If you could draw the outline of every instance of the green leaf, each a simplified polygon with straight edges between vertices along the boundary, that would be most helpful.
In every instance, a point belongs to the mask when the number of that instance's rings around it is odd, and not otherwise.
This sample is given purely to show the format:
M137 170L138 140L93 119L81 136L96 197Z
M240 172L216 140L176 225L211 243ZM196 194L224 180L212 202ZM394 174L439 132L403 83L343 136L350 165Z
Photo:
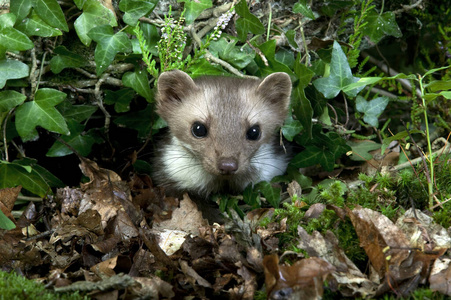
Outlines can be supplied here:
M299 2L294 4L293 11L295 13L299 13L308 18L315 20L315 17L312 10L311 10L310 6L307 2L307 0L299 0Z
M191 64L187 71L192 77L195 77L203 75L226 75L227 73L219 66L211 64L211 63L204 58L202 58L198 60L193 64Z
M292 107L295 115L302 125L306 132L307 137L310 139L312 138L312 124L313 110L310 101L306 98L305 93L303 88L299 85L298 87L293 90Z
M297 87L293 90L292 105L295 115L302 125L306 131L307 136L311 139L312 137L312 125L313 109L309 100L306 96L304 89L309 85L311 80L315 73L309 69L304 65L300 63L300 55L297 56L294 67L294 72L296 76L299 81Z
M368 36L372 42L377 43L386 35L390 35L398 38L402 36L402 34L396 22L395 18L395 14L392 12L386 12L381 15L373 10L373 11L369 12L364 21L368 23L362 30L363 34Z
M6 27L0 30L0 46L7 50L16 51L21 51L28 50L34 47L33 43L27 36L27 35L13 28L9 27Z
M70 133L67 127L67 125L62 115L54 106L63 101L66 96L66 94L57 90L51 89L41 89L36 92L34 101L27 102L18 107L16 113L16 128L23 141L34 140L38 138L38 134L36 130L36 126L40 126L50 131L66 135Z
M265 32L265 28L258 18L251 13L250 13L249 9L245 0L241 0L235 7L236 12L241 18L237 19L235 24L238 36L241 42L245 42L247 38L247 34L250 32L256 35L262 34Z
M0 60L0 89L4 87L6 83L7 80L11 79L15 79L27 77L29 74L29 69L28 65L16 60L7 59L5 60Z
M98 108L97 106L91 105L73 105L67 100L66 100L58 104L57 108L61 113L65 119L70 119L74 120L79 123L89 118Z
M29 166L23 166L17 161L10 163L4 161L0 161L0 188L8 188L15 187L21 185L25 189L41 197L45 197L48 193L52 193L50 187L41 175L35 170Z
M347 145L351 147L353 154L349 157L353 160L356 161L367 161L373 158L373 156L368 152L381 148L381 144L376 143L371 141L367 141L357 142L347 141Z
M185 21L187 25L192 24L194 21L204 10L212 7L212 1L210 0L177 0L178 3L183 2L184 2L184 8L186 9L185 14Z
M257 74L258 76L263 77L271 74L275 72L283 72L287 73L290 77L292 81L296 81L296 77L293 73L289 67L282 63L281 63L275 59L276 41L274 40L270 40L257 47L262 51L262 52L266 58L268 65L261 59L260 55L255 55L255 61L259 67Z
M275 54L275 59L285 65L292 69L294 68L295 61L294 54L292 50L288 50L283 48L279 48Z
M8 13L0 15L0 29L8 28L12 28L14 25L17 19L15 15L12 13Z
M435 80L425 85L425 89L426 88L431 92L444 91L451 90L451 80Z
M332 57L330 65L330 73L329 77L325 77L317 79L313 82L315 88L323 94L326 99L331 99L337 96L341 90L349 84L357 82L359 78L353 76L346 57L341 47L338 42L334 41L332 53ZM355 97L363 88L363 86L344 92L351 97Z
M61 8L57 1L58 0L34 0L34 7L38 15L50 25L57 28L62 30L68 32L69 30L65 17Z
M126 112L130 110L130 103L134 96L135 96L135 92L133 89L129 88L124 88L117 91L106 90L105 93L105 97L104 102L109 105L115 104L114 108L116 112L121 113Z
M159 0L121 0L119 4L119 9L125 13L123 19L125 23L131 26L136 26L139 18L147 15L152 12Z
M62 35L61 31L49 25L44 21L32 10L30 17L24 20L17 25L16 28L24 33L28 36L53 37Z
M68 68L75 68L85 66L87 62L86 58L82 56L72 52L68 50L63 46L59 46L54 49L54 54L58 54L50 59L50 67L52 72L56 74L60 73L63 69Z
M128 72L123 75L122 79L124 86L132 88L134 90L140 95L145 98L149 103L153 101L153 94L151 89L150 88L148 79L147 72L139 70L138 70L134 72Z
M10 12L14 14L17 18L17 22L20 22L27 17L32 7L32 1L30 0L12 0L14 1L9 1L10 3ZM4 21L0 21L1 24Z
M26 96L22 94L12 90L6 90L0 92L0 112L7 112L13 108L21 104L25 101L26 97Z
M85 126L75 121L72 120L67 122L68 127L70 131L70 135L61 137L65 142L71 146L82 156L87 156L91 151L92 147L95 143L95 139L89 135L83 133ZM45 156L52 157L60 157L72 154L74 152L70 148L58 141L56 141L49 150Z
M117 26L117 22L115 16L112 11L102 5L99 1L95 0L84 0L83 3L83 12L77 19L74 23L75 29L81 41L84 45L89 46L91 42L91 39L88 34L92 28L102 25L108 24L112 26Z
M381 147L381 153L385 153L385 150L389 145L392 141L403 140L401 139L406 139L410 138L409 133L410 132L411 136L413 134L419 134L417 133L424 135L424 132L420 130L414 129L407 132L408 131L403 131L398 133L393 136L386 138L383 139L383 143Z
M297 168L302 168L312 166L317 164L321 164L324 169L328 171L332 171L334 166L334 162L335 160L334 155L330 152L313 145L310 145L303 151L295 156L290 163Z
M294 137L300 133L303 127L299 121L294 119L290 116L285 121L283 126L282 127L282 132L284 137L289 141L293 141Z
M280 204L280 198L281 188L277 187L273 187L269 182L264 181L259 183L258 183L257 187L271 206L275 208L278 208Z
M158 48L157 46L160 39L160 38L157 27L151 24L145 23L140 23L140 27L143 32L143 36L150 52L153 56L158 56Z
M372 126L377 128L379 124L378 123L378 118L385 109L389 101L389 97L380 97L367 101L362 97L358 96L356 100L356 110L364 114L363 120L368 124Z
M152 128L152 117L153 109L150 104L146 109L136 112L129 113L117 118L113 123L124 126L128 128L134 129L138 131L138 138L146 138L150 132Z
M226 61L235 67L240 69L244 69L248 64L252 62L255 56L255 52L251 49L249 45L245 44L244 46L236 46L237 40L230 40L224 36L217 41L212 41L209 48L210 52L216 55L217 54L221 59Z
M346 93L354 89L366 87L364 86L368 85L375 84L383 80L404 79L413 80L417 80L417 78L415 74L405 75L407 74L400 73L396 75L391 77L366 77L360 78L357 82L349 84L342 89Z
M131 43L126 33L122 32L119 32L115 34L113 28L109 25L103 25L94 28L89 32L88 36L97 42L95 53L96 70L97 76L100 76L108 67L113 61L117 53L122 52L129 52L132 50Z
M4 214L2 210L0 210L0 229L9 230L16 228L16 225Z

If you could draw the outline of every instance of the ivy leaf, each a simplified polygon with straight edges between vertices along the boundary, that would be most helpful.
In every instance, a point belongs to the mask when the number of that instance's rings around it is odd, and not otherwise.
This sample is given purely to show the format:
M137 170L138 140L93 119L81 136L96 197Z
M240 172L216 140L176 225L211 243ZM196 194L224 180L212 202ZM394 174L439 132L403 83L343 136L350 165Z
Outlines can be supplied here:
M269 182L264 181L259 183L258 183L257 187L271 206L275 208L278 208L280 204L280 198L281 188L277 187L273 187Z
M228 62L234 66L240 69L244 69L248 64L252 62L255 56L255 51L252 50L249 45L245 44L244 46L236 46L237 40L229 40L225 37L223 37L217 41L212 41L210 45L209 49L211 53L216 54L222 59Z
M17 160L11 163L3 161L0 161L0 188L6 188L15 187L21 185L25 189L36 195L41 197L45 197L52 190L48 184L44 179L35 169L28 165L21 165Z
M63 69L68 68L74 68L81 67L86 65L87 61L84 57L75 53L69 51L65 46L59 46L54 49L54 54L58 54L50 59L50 67L52 72L56 74L60 73Z
M364 114L363 121L372 126L377 128L379 124L378 123L378 118L385 109L389 101L388 97L380 97L367 101L362 97L358 96L356 100L356 110Z
M146 109L136 112L129 113L117 118L114 122L115 123L138 131L138 138L146 138L150 132L152 128L152 117L153 109L150 104Z
M62 30L68 32L69 30L64 14L60 6L56 0L35 0L34 7L38 15L50 25L54 27Z
M194 21L204 10L212 7L212 1L210 0L179 0L176 2L181 3L179 2L184 2L184 8L186 9L185 14L185 21L187 25L192 24Z
M147 74L147 72L139 70L138 70L134 72L128 72L123 75L122 79L124 86L132 88L134 90L140 95L145 98L149 103L152 102L153 98L153 94L151 89L150 88L148 79Z
M293 12L295 13L299 13L308 18L315 20L315 16L314 16L313 12L307 2L307 0L299 0L299 2L294 4L293 8Z
M75 121L79 123L89 118L98 108L97 106L87 105L73 105L67 100L64 101L57 105L57 108L61 113L65 119L70 119Z
M395 14L392 12L386 12L381 15L374 11L372 11L366 16L365 21L369 23L362 29L363 34L368 36L372 42L377 43L386 35L390 35L398 38L402 36L402 34L396 22L395 18Z
M96 70L97 76L100 76L108 67L113 61L117 53L122 52L129 52L132 50L131 43L126 33L122 32L119 32L115 34L113 28L109 25L103 25L91 29L88 36L98 43L95 50L95 54Z
M140 0L121 0L119 4L119 9L125 13L123 19L125 23L131 26L136 26L139 18L144 16L152 12L159 0L152 0L148 1Z
M158 48L157 46L160 39L160 36L159 36L157 27L151 24L145 23L140 23L140 26L143 32L143 36L150 52L153 56L158 56ZM138 45L139 51L141 54L141 50Z
M125 88L117 91L106 90L105 93L105 100L104 100L106 104L110 105L115 104L114 108L116 112L121 113L126 112L130 110L130 103L134 96L135 96L135 92L133 89L129 88Z
M266 76L275 72L284 72L290 75L292 81L297 80L290 68L284 64L276 60L275 56L276 44L276 40L269 40L258 47L267 59L268 67L265 63L261 58L260 55L255 56L255 61L259 67L257 74L258 76L262 77Z
M312 124L313 110L310 101L306 98L305 93L303 88L300 85L293 90L292 105L293 111L295 115L302 125L306 132L307 137L310 139L312 138Z
M334 41L332 53L332 57L330 65L330 73L329 77L325 77L317 79L313 82L315 88L323 94L325 98L330 99L336 97L343 88L350 84L357 82L359 78L353 76L346 57L341 47L338 42ZM363 86L345 91L346 94L351 97L355 97L364 87Z
M67 124L70 131L70 135L61 137L65 142L71 146L82 156L87 156L91 151L92 147L96 141L95 138L87 134L83 134L85 126L73 120L68 120ZM49 150L45 156L52 157L60 157L72 154L73 150L69 148L65 145L58 141L56 141Z
M283 126L282 127L282 132L284 137L289 141L293 141L294 137L300 133L303 127L299 121L292 118L292 116L289 116L285 121Z
M198 60L193 64L191 64L187 71L191 76L195 77L203 75L226 75L227 73L219 66L211 64L211 63L204 58L202 58Z
M0 59L4 58L7 50L12 51L21 51L28 50L34 47L33 42L29 39L27 35L12 27L16 21L15 15L11 13L0 15Z
M112 26L117 26L117 22L115 16L112 11L102 5L99 1L95 0L86 0L82 2L83 4L83 12L77 19L74 23L75 29L81 41L84 45L89 46L91 42L91 39L88 34L92 28L102 25L108 24Z
M60 112L54 106L64 100L66 94L57 90L51 89L41 89L36 92L34 101L27 102L18 107L16 113L16 128L23 141L34 140L38 138L38 134L36 130L36 126L40 126L50 131L67 135L70 133L67 127L66 122Z
M294 70L295 74L299 81L297 87L293 91L292 105L294 113L297 118L301 123L304 128L309 139L313 138L312 137L312 125L313 109L309 100L306 96L304 90L309 84L311 80L315 73L309 69L304 65L300 63L300 55L298 55L295 63Z
M17 18L17 22L20 22L27 17L32 7L32 1L28 0L13 0L15 1L10 1L10 12L14 14Z
M34 10L33 10L29 18L25 19L16 26L16 28L24 33L28 36L53 37L62 35L61 31L49 25L44 21L36 14Z
M236 12L240 17L235 24L238 35L241 42L245 42L247 38L247 34L250 32L256 35L262 34L265 32L265 28L258 18L251 13L250 13L249 9L245 0L241 0L235 7Z
M25 101L26 97L26 96L18 92L11 90L6 90L1 92L0 93L0 112L6 112L17 106L21 104Z
M4 87L6 83L7 80L11 79L15 79L27 77L29 74L29 66L19 61L15 60L5 59L7 60L0 60L0 89Z
M348 140L347 145L351 147L353 154L349 158L355 161L367 161L373 158L373 156L368 152L376 150L381 148L381 144L376 143L371 141L367 141L355 142L349 141Z
M312 166L317 164L321 164L324 169L328 171L332 171L334 166L335 159L331 152L320 148L314 145L310 145L303 151L295 156L290 163L297 168L302 168Z

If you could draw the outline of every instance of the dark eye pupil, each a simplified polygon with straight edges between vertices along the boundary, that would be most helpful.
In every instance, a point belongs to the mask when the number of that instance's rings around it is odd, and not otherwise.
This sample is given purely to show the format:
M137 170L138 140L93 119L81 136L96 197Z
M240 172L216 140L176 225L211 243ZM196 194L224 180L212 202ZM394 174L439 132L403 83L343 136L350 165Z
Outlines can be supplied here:
M207 134L207 129L205 125L200 122L195 122L192 126L191 131L194 137L199 138L205 137Z
M258 140L260 137L260 129L259 125L255 125L251 127L247 130L246 137L248 140Z

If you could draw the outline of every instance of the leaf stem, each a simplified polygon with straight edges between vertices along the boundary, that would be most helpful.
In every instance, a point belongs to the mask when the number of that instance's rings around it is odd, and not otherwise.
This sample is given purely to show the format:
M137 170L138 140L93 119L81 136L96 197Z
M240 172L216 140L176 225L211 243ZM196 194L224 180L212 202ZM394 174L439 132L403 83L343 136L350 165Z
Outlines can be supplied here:
M422 80L425 78L420 75L419 76L419 82L422 102L426 131L426 136L428 149L428 153L429 157L428 158L429 164L430 178L428 178L428 184L429 206L430 210L433 206L433 192L434 170L434 163L432 157L432 149L431 145L429 127L428 125L427 106L424 95L424 89Z

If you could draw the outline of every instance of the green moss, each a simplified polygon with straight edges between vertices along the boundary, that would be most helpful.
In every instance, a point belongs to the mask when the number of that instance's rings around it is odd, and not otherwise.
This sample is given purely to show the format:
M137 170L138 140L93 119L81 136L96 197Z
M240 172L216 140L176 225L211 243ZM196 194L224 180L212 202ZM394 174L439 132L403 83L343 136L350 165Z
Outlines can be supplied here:
M82 296L77 292L69 294L70 293L58 294L53 292L45 289L44 285L38 283L34 281L28 279L13 272L12 273L8 273L0 271L0 299L9 299L7 300L16 299L30 299L37 300L58 299L67 300L90 299L86 296Z

